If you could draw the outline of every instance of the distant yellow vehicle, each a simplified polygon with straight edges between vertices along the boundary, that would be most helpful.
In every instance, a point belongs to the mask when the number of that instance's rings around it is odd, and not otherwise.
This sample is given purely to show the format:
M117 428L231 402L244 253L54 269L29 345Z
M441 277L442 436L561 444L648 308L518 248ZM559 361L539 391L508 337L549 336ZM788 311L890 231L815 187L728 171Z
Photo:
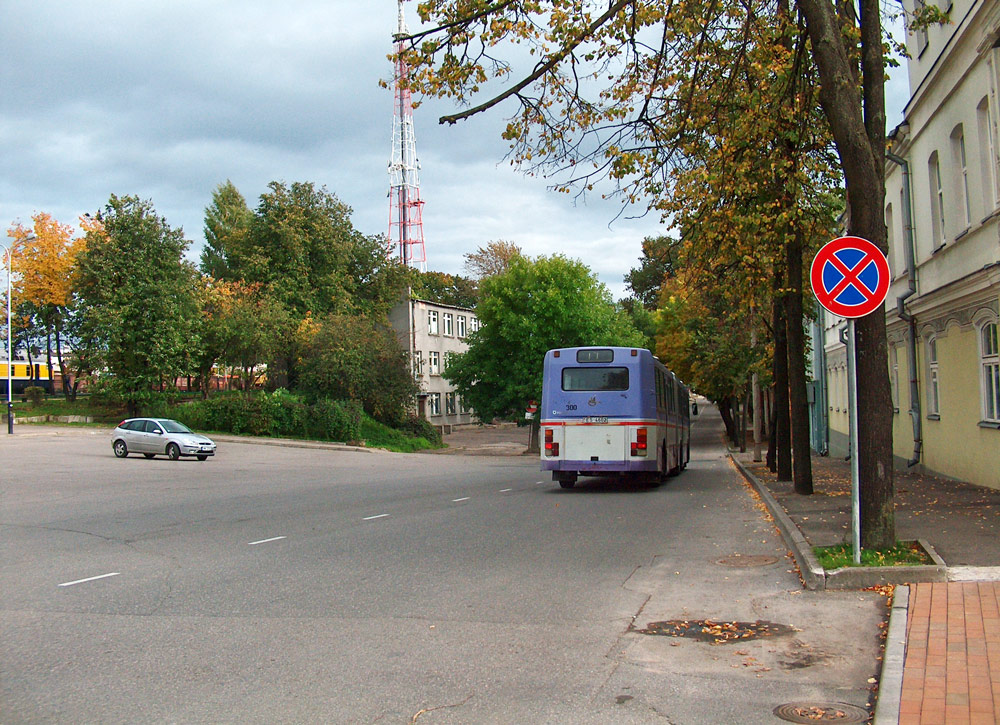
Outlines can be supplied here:
M52 382L50 378L48 365L44 363L31 363L15 360L10 370L12 394L22 394L27 387L35 386L43 388L48 393L52 393ZM9 363L5 360L0 360L0 392L6 395L7 391L8 369Z

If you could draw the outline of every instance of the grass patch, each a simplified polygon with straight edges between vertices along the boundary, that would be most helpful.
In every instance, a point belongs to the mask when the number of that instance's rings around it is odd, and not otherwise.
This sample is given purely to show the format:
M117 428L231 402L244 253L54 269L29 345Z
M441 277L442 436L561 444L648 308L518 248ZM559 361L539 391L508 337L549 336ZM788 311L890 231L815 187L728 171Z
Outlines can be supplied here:
M361 422L361 431L362 437L367 447L382 448L397 452L413 452L421 450L443 448L444 444L436 444L423 437L415 437L385 425L365 416Z
M116 424L125 417L125 409L123 405L112 404L102 401L96 401L87 396L79 395L75 401L69 401L61 397L47 397L37 403L21 400L19 396L15 397L13 404L15 423L20 419L44 416L85 416L93 418L95 422L88 425L97 425Z
M847 543L824 547L814 547L814 551L821 565L826 570L832 570L844 567L857 566L878 567L929 565L935 563L917 542L913 541L898 542L893 548L885 550L861 549L861 561L860 565L853 564L853 546Z

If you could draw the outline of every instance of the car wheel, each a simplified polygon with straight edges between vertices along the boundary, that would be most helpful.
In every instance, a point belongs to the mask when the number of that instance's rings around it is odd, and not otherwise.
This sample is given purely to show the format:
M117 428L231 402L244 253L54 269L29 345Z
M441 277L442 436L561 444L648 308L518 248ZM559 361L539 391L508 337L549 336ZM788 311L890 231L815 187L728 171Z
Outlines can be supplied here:
M166 448L166 455L172 460L178 460L180 457L180 450L178 445L174 443L169 443Z
M143 454L145 458L150 459L154 458L155 454L151 453L145 453Z
M114 453L116 457L123 458L127 457L128 453L127 445L124 440L118 440L114 441L113 446Z
M203 461L207 460L208 456L206 455L198 455L196 456L199 461Z

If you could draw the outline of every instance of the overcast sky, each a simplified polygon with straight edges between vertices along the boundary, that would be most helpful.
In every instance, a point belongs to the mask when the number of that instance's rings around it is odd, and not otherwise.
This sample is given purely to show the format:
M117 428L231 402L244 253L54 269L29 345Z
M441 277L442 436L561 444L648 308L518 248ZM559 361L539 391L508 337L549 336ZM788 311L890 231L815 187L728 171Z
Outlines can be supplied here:
M0 224L31 223L31 214L43 210L66 224L103 207L112 193L152 199L158 213L191 240L193 260L203 244L203 215L216 185L230 178L254 208L269 181L310 181L326 187L354 209L353 225L365 234L386 234L388 223L388 162L391 149L392 93L377 84L391 77L391 37L396 25L396 0L296 0L286 3L250 0L90 1L0 0L0 46L4 58L0 76ZM441 102L426 102L414 113L428 269L462 274L462 255L496 238L513 241L529 255L563 253L586 263L618 298L624 295L623 276L638 263L643 237L661 232L656 215L630 220L635 211L616 219L619 203L600 199L600 189L584 202L547 190L547 182L518 173L502 160L508 146L499 137L505 109L452 126L438 126L438 117L455 109ZM889 89L889 124L894 126L906 97L905 79ZM414 3L406 4L411 31L417 24Z

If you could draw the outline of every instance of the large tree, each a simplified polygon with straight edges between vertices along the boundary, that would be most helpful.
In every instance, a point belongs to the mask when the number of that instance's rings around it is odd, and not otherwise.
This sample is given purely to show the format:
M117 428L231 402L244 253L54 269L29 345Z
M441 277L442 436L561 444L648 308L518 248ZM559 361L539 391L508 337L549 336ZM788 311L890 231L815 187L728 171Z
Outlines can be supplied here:
M530 259L520 256L511 259L505 271L482 280L477 315L482 327L468 337L468 351L452 357L444 372L445 377L454 383L459 393L483 421L509 417L521 412L529 401L540 399L544 353L551 348L591 345L643 346L644 338L632 325L629 319L613 302L607 289L584 264L560 255Z
M87 232L85 239L86 249L79 255L76 276L76 306L80 317L79 340L91 347L79 353L92 356L94 369L106 368L107 374L100 379L104 388L125 402L131 415L150 401L165 380L171 380L189 371L190 354L197 344L196 324L198 308L195 292L196 269L183 258L188 245L179 229L173 229L155 211L151 202L132 196L119 197L112 195L100 218L101 223Z
M82 240L73 238L72 227L60 223L44 211L32 215L33 224L30 228L17 224L7 231L13 239L18 259L18 307L30 307L44 329L50 376L53 368L51 356L53 335L55 339L55 351L61 373L64 394L75 388L67 386L68 370L62 357L64 323L71 300L71 272L77 255L83 248Z
M202 272L216 279L230 281L236 278L236 272L230 267L230 260L240 255L246 248L251 223L253 215L243 196L231 181L227 180L213 191L211 204L206 208L204 230L206 243L201 252L200 265Z
M567 188L575 181L589 188L596 179L607 176L616 182L626 201L652 204L669 197L673 187L672 172L685 161L685 140L696 137L712 117L696 108L707 86L722 92L746 70L758 70L746 60L751 36L741 43L731 27L754 29L733 19L788 13L782 4L726 2L663 3L655 0L618 0L606 3L552 0L543 3L516 1L485 4L476 0L427 0L420 5L421 18L434 26L414 36L408 55L414 87L431 94L452 97L468 108L441 120L453 123L514 98L518 105L505 130L516 162L568 170ZM776 41L782 51L810 51L818 70L821 104L833 134L848 187L850 230L885 247L882 170L884 146L883 51L878 2L862 0L860 18L853 13L854 5L824 0L799 0L795 5L808 27L809 44L803 42L801 24L780 22L781 32L798 33ZM863 481L863 542L868 547L889 545L893 542L891 421L883 319L873 314L859 326L859 388L865 401L860 456ZM745 104L740 111L751 121L776 110L767 104ZM514 72L523 60L525 46L537 62L523 73ZM713 67L737 69L729 75L713 73ZM795 127L789 127L784 140L794 141ZM776 177L769 172L760 179L765 185ZM787 257L783 247L774 256Z

